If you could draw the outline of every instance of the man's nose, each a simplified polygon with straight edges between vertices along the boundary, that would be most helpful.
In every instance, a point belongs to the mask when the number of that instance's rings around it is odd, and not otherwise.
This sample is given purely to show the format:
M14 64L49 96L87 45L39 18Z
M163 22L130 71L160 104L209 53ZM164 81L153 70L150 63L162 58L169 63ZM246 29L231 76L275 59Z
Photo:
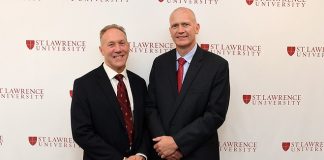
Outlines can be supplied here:
M178 32L181 33L182 33L186 30L185 29L184 27L180 25L178 28Z
M121 47L120 44L116 44L115 48L115 52L120 52L121 51Z

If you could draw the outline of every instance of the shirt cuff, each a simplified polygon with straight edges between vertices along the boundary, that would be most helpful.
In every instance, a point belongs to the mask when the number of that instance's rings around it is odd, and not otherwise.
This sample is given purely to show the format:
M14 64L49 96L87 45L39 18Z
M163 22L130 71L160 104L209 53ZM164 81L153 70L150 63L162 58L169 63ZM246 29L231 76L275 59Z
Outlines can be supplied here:
M135 154L143 157L144 157L145 160L147 160L147 156L141 153L140 153Z

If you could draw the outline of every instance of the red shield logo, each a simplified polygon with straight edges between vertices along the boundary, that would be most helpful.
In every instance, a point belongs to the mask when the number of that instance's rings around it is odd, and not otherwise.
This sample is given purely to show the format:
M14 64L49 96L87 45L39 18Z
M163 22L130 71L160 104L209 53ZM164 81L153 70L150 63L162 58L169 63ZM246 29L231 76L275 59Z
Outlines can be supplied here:
M29 49L32 50L35 44L35 41L33 40L26 40L26 44Z
M209 44L201 44L201 48L207 51L209 50Z
M29 142L31 145L35 145L37 141L37 137L28 137Z
M243 95L243 100L245 104L248 104L249 103L251 99L251 95Z
M282 142L282 147L284 151L287 151L290 147L290 142Z
M288 54L291 56L295 53L295 49L297 49L293 46L288 46L287 49Z
M73 90L70 90L69 92L70 94L71 99L73 96Z
M246 2L249 6L250 5L252 4L254 0L246 0Z

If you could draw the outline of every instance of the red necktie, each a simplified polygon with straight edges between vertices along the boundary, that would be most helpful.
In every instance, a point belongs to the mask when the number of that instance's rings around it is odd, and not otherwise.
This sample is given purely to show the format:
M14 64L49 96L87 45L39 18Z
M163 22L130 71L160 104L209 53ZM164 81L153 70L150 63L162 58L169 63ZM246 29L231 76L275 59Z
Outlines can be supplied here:
M127 129L128 136L130 147L132 143L133 133L133 127L132 114L131 109L126 87L123 81L123 76L122 74L118 74L115 76L115 80L116 79L119 81L117 87L117 98L120 105L121 110L123 115L124 120L126 129Z
M177 80L178 88L178 92L179 94L182 86L183 76L184 70L183 66L186 62L187 61L183 58L179 58L178 61L178 65Z

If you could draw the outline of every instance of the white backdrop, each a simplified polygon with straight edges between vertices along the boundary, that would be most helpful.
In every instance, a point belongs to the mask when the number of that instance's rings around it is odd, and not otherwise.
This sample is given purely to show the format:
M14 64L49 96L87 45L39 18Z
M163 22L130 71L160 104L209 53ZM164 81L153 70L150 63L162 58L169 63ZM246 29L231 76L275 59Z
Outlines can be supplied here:
M324 50L323 11L324 1L320 0L0 0L0 109L0 160L80 160L83 152L74 142L71 135L69 114L71 99L70 91L74 80L102 63L102 57L98 50L100 29L108 24L115 23L125 27L131 44L131 51L127 67L147 80L152 62L155 57L175 47L168 34L168 18L171 11L180 6L185 6L194 10L201 28L197 41L211 51L227 59L230 63L231 99L227 118L223 126L219 129L221 160L322 160L324 156L324 127L323 123L324 103Z

